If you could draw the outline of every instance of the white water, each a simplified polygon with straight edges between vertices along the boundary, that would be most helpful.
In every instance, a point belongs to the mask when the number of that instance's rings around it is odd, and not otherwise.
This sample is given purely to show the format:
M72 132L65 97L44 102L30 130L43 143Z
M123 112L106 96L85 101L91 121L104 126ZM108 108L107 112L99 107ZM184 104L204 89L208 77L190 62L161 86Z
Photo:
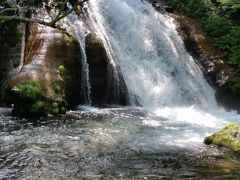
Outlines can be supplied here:
M178 35L174 19L165 14L160 14L152 7L150 3L137 0L91 0L88 9L90 19L94 25L95 31L104 39L107 50L111 56L112 61L120 67L130 95L130 97L137 97L138 101L149 114L149 118L142 120L143 125L151 127L163 127L169 130L165 133L160 132L156 137L156 141L163 143L163 141L181 145L185 142L202 142L204 137L231 122L238 122L240 116L233 112L228 112L218 107L214 95L214 91L205 80L201 71L193 59L187 52L180 36ZM133 98L130 101L134 107L135 100Z

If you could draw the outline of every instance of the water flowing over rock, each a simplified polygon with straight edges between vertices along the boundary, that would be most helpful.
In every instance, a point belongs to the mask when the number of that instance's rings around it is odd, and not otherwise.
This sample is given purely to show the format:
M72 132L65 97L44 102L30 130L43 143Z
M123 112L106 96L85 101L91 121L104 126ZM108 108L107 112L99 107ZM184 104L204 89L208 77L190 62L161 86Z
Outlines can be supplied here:
M195 63L193 59L184 48L183 43L180 37L176 32L176 27L172 19L167 17L163 14L157 14L148 2L130 2L126 1L122 4L118 1L112 1L108 2L103 0L99 2L90 2L92 8L95 12L96 19L105 35L107 34L107 39L111 47L110 51L113 51L116 62L119 66L122 73L131 97L136 97L142 106L151 106L156 107L168 105L170 106L185 105L192 105L196 104L204 106L211 104L216 107L216 103L214 99L214 92L205 80L201 71ZM188 81L183 80L188 78ZM134 100L131 101L134 105Z
M108 76L108 58L105 49L103 45L102 40L95 35L93 34L89 34L86 38L86 51L87 59L89 66L89 73L91 88L91 95L93 103L94 104L101 103L105 101L106 100L106 96Z

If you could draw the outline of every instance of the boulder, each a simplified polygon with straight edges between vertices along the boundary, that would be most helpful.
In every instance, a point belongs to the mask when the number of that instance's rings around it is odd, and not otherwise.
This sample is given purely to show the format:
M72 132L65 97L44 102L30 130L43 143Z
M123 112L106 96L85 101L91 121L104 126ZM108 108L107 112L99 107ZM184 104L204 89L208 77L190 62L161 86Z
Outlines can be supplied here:
M39 116L49 114L57 115L65 113L67 108L75 105L80 102L81 74L81 66L80 61L81 55L79 45L75 38L59 30L33 23L31 23L29 27L29 34L27 40L25 51L25 56L23 65L20 71L10 78L7 84L7 88L5 98L7 102L14 104L14 114L19 116L26 117ZM40 91L39 95L29 100L28 96L23 94L28 92L31 93L31 90L36 90Z
M210 144L214 144L220 146L222 146L228 148L237 153L240 153L240 125L236 124L233 124L226 126L224 129L205 138L204 140L205 144L210 145Z

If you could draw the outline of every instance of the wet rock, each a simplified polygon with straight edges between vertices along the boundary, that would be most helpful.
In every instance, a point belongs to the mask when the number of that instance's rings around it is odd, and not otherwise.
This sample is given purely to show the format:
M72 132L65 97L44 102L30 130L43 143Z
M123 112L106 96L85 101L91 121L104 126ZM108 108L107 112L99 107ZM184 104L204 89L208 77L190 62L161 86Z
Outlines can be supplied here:
M240 112L240 80L238 79L230 79L219 88L218 89L216 92L216 98L218 102L221 106L223 106L227 109L234 109Z
M165 1L159 0L150 0L150 4L151 2L153 6L157 11L164 12L173 12L174 11L172 7L168 5Z
M215 48L213 39L206 34L203 30L201 25L199 21L193 18L188 17L183 14L179 13L175 13L171 15L177 20L178 26L178 31L182 37L186 48L189 53L193 56L195 60L200 66L205 76L211 85L217 88L226 82L233 72L231 67L227 65L227 60L223 52L216 48Z
M164 6L165 11L169 13L173 13L174 12L174 8L171 6Z
M13 22L0 22L0 104L4 95L4 91L6 84L7 78L8 80L9 75L8 75L11 70L11 69L15 68L20 64L21 54L21 35L19 25L19 23Z
M128 105L128 93L127 88L121 73L121 69L115 64L116 67L113 67L108 56L102 40L97 35L92 33L87 36L85 41L86 46L85 48L87 59L89 66L89 75L91 87L91 93L92 103L96 105L111 104L124 105ZM114 79L114 73L118 77L118 79ZM115 87L116 83L119 85Z
M93 104L97 104L102 103L106 101L106 94L108 83L107 85L108 77L108 62L109 62L107 54L102 41L101 39L96 36L98 35L93 34L89 34L86 38L86 51L87 59L89 66L89 75L91 87L91 95Z
M240 125L236 124L233 124L226 126L224 129L218 132L213 134L214 135L209 136L204 139L205 144L209 145L210 144L214 144L220 146L222 146L228 148L237 153L240 153Z
M67 106L73 106L80 102L80 98L81 78L80 51L78 42L72 37L58 30L37 24L31 23L29 29L29 34L26 45L24 62L21 70L10 78L7 85L8 87L6 93L5 100L15 104L13 111L15 115L24 116L36 116L44 115L49 113L55 115L61 114L66 112ZM22 86L29 86L33 81L36 82L41 90L41 95L29 102L26 98L19 99L20 98L11 98L11 95L15 93L16 97L20 97L20 94L16 94L14 90L19 88ZM33 114L30 107L33 107L35 104L38 109L38 105L44 106L46 108L40 108L39 112ZM28 106L18 106L18 100L22 102L27 102ZM27 110L29 107L29 113Z
M239 96L240 92L235 88L240 84L240 80L239 73L234 70L230 65L229 67L228 61L226 57L222 51L218 49L214 46L214 40L205 33L204 32L200 23L197 19L192 18L188 17L183 14L179 13L175 13L171 15L177 20L178 26L178 30L184 42L185 46L187 50L194 58L196 62L200 67L209 83L216 89L216 94L215 94L218 104L230 110L236 110L240 112L240 100Z

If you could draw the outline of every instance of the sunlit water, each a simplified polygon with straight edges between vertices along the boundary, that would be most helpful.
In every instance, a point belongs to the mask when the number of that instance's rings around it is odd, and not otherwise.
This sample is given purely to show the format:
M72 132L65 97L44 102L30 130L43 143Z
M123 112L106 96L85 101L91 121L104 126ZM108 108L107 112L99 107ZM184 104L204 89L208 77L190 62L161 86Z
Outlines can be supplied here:
M239 122L240 116L233 112L228 112L218 107L214 97L214 91L205 80L200 70L192 58L186 51L182 41L176 30L175 21L166 15L156 12L148 2L137 0L93 0L86 7L87 16L97 34L104 39L104 44L111 59L111 63L119 66L121 70L129 92L132 107L98 108L86 106L79 106L77 111L69 111L66 116L55 118L43 118L39 120L28 120L15 118L10 115L10 109L0 108L0 179L11 179L15 178L22 179L101 179L113 178L120 179L184 179L188 178L199 179L227 179L231 179L240 175L239 157L226 150L206 146L202 143L205 136L214 132L232 122ZM136 97L141 107L135 107Z
M68 179L106 179L111 177L118 179L146 179L177 178L181 179L192 178L202 178L207 179L229 177L230 179L239 175L239 171L240 166L238 158L230 152L221 151L216 148L207 148L199 141L202 141L201 136L197 137L193 130L198 129L205 132L211 131L211 127L189 121L175 122L149 114L144 110L140 108L107 108L103 109L86 107L80 107L83 111L76 111L68 112L67 116L56 118L43 118L38 121L29 121L24 119L20 120L9 115L10 110L1 109L0 126L0 179Z

